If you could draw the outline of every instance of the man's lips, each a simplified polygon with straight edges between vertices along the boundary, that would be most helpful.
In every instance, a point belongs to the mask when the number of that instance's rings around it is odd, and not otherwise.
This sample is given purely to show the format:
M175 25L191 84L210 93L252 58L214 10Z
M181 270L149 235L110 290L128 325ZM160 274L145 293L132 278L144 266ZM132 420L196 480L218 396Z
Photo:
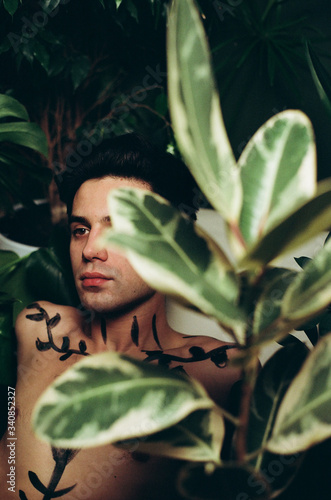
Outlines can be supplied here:
M100 273L94 272L96 273L84 273L80 278L83 287L94 287L102 285L108 281L112 279Z

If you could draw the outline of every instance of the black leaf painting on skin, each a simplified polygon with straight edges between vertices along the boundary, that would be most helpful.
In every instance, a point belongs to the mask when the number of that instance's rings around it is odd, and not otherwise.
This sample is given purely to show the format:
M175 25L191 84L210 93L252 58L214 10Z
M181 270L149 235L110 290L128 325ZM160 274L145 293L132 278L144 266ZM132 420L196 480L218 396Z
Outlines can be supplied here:
M164 353L162 350L158 351L149 351L143 350L148 355L145 359L146 362L158 361L158 364L164 366L169 367L172 361L183 363L187 363L196 362L202 361L210 359L217 367L222 368L226 366L228 359L227 354L227 350L238 347L234 345L225 345L206 352L205 353L204 349L198 346L193 346L188 350L192 357L182 357Z
M152 320L152 327L153 337L155 341L159 348L160 349L162 350L162 347L159 341L156 325L156 314L154 314Z
M45 319L45 315L41 313L37 313L39 314L32 314L26 315L26 318L37 322L41 321ZM29 305L31 306L27 306L27 308L30 308L35 305L33 304Z
M57 352L62 354L59 359L59 360L63 361L69 358L72 354L76 354L85 356L90 355L86 352L87 348L85 341L81 340L79 343L79 349L70 349L70 340L68 336L64 336L62 340L62 345L63 346L59 347L55 344L51 330L60 323L61 317L58 312L54 317L50 318L46 310L41 307L37 302L35 302L26 307L29 309L36 309L40 312L33 314L29 314L25 317L30 320L39 322L45 319L48 341L41 341L38 337L36 341L36 346L39 351L46 351L52 349Z
M101 333L104 344L106 344L107 340L107 335L106 320L103 318L101 318L101 323L100 321L101 327Z
M133 316L133 319L131 327L131 338L133 343L137 346L139 345L139 325L136 316Z
M54 317L48 320L47 321L47 327L48 325L51 329L53 328L58 324L61 319L61 317L58 312Z
M154 340L160 350L141 350L148 355L143 361L150 362L157 361L158 364L169 368L172 362L189 363L202 361L210 359L218 368L222 368L226 366L228 361L227 350L239 347L236 345L226 345L218 347L207 352L200 346L191 346L188 350L191 356L189 357L182 357L165 353L160 343L156 326L156 316L154 313L152 320L152 331ZM137 346L139 346L139 324L136 316L133 316L131 328L131 341ZM172 368L174 370L185 372L183 365ZM183 338L192 338L190 335Z
M149 362L157 361L159 365L169 368L172 362L177 362L181 364L170 369L185 373L183 364L208 360L212 361L217 367L222 368L226 366L228 361L227 350L238 347L234 345L225 345L211 350L207 352L201 347L197 346L191 346L188 351L190 355L189 357L176 356L172 354L165 353L161 346L158 336L156 325L156 314L152 319L152 330L154 341L160 350L142 350L147 356L144 361ZM29 471L28 476L33 488L43 495L43 500L49 500L62 497L74 489L77 484L58 490L56 490L66 467L68 463L72 460L79 450L73 450L52 448L52 452L55 465L51 478L47 486L43 484L36 473ZM87 347L85 341L81 340L78 346L78 350L70 349L70 340L68 336L63 336L61 348L57 346L54 342L51 330L61 321L61 316L57 313L54 317L50 318L48 313L36 302L27 307L30 309L37 309L38 313L25 316L32 321L45 321L48 338L47 342L42 341L37 337L36 346L39 351L44 351L52 349L61 354L60 360L63 361L69 358L72 354L89 355L86 351ZM136 316L134 316L132 321L131 330L131 340L138 348L139 344L139 324ZM105 344L107 339L106 321L102 318L101 325L101 334ZM23 490L19 490L19 498L22 500L29 500Z
M50 480L48 486L45 486L40 480L37 474L31 471L28 472L29 479L33 487L38 491L44 495L42 500L50 500L56 498L60 498L74 489L76 484L66 488L55 491L67 465L72 460L79 450L75 450L56 448L52 447L52 454L55 462L55 466ZM19 490L19 498L22 500L28 500L26 494L21 490Z
M62 345L61 349L65 351L69 349L70 344L70 340L69 337L66 336L62 338Z

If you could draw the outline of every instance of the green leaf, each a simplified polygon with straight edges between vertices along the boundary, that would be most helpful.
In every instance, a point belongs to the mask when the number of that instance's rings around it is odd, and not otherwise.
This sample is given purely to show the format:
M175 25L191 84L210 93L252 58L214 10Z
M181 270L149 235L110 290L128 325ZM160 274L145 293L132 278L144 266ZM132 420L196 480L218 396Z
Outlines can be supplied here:
M50 243L49 248L41 248L20 259L14 252L0 251L0 289L16 299L14 311L14 318L26 305L40 299L40 297L51 302L74 306L78 304L77 295L73 280L69 257L67 235L63 234L62 230L54 230Z
M29 173L29 176L35 178L40 181L44 182L48 184L51 182L53 176L52 169L48 168L41 164L36 163L31 161L18 152L6 150L4 149L0 155L0 162L5 164L6 170L5 172L8 177L8 167L12 167L15 166L20 168Z
M282 315L290 321L312 317L325 309L331 302L331 239L325 245L311 261L307 263L302 272L300 272L285 293L282 306Z
M4 94L0 94L0 119L11 116L23 120L27 121L29 118L28 114L24 106L15 99L9 96Z
M213 207L220 212L227 222L233 223L238 220L242 200L242 196L239 172L225 129L220 107L219 99L212 70L210 54L200 15L192 0L174 0L169 18L167 56L168 54L168 75L169 103L173 126L180 151L202 191Z
M321 339L306 361L303 367L290 386L283 400L278 413L271 438L267 444L267 448L272 452L285 454L294 453L304 450L311 446L331 437L331 336L329 335Z
M309 67L312 77L314 83L322 103L330 116L331 118L331 87L329 82L330 78L329 74L325 70L319 60L313 54L312 47L311 49L306 41L306 55ZM329 94L326 91L325 87L328 88ZM323 83L321 82L321 75L323 79ZM313 61L314 56L315 65ZM323 84L325 81L325 85Z
M20 261L20 259L17 254L12 251L4 250L0 250L0 277L4 270L6 269L13 265L15 263L19 261Z
M39 5L45 10L49 13L53 12L59 5L61 2L61 0L41 0L40 2L39 0Z
M24 146L25 146L41 153L47 158L48 152L48 146L46 137L44 133L38 125L34 123L29 123L18 122L14 123L0 123L0 142L7 141Z
M195 229L194 224L182 215L160 196L145 190L122 189L112 192L108 199L113 227L105 242L122 248L135 269L150 286L162 292L180 298L234 330L239 342L243 342L245 326L245 315L236 305L239 289L237 279L227 259L220 249L215 250Z
M43 44L38 41L38 40L34 39L33 42L32 51L33 49L33 54L38 61L45 70L47 72L49 71L50 67L50 55L49 53Z
M132 0L127 0L126 7L126 8L131 16L132 17L134 18L137 23L139 22L138 13L137 7L136 6ZM118 9L118 4L117 7Z
M64 268L62 263L52 249L48 248L42 248L32 253L27 260L25 268L26 276L26 280L29 285L29 291L35 299L33 300L38 300L38 297L43 297L43 299L54 303L66 305L74 305L76 301L76 292L72 278L72 273L69 267Z
M165 430L156 433L139 440L139 451L145 453L161 456L165 456L177 459L193 461L220 463L221 446L223 441L224 433L224 425L222 417L217 411L205 410L197 410L189 415L177 424ZM126 448L128 443L125 441L122 443L114 443L118 446Z
M72 62L71 69L71 78L74 90L76 90L81 84L84 81L88 74L91 66L90 61L88 57L84 55L82 55L78 57Z
M302 112L289 110L278 114L266 122L258 131L249 142L239 160L238 165L241 169L241 176L243 188L243 202L240 220L240 229L248 246L252 245L274 226L283 220L297 208L314 195L316 183L316 156L312 129L310 121Z
M16 11L18 7L19 3L19 1L17 0L3 0L3 4L6 11L11 15L13 15Z
M184 498L195 500L267 500L270 498L269 493L269 485L266 477L260 475L250 467L245 465L225 464L219 467L213 467L212 464L208 465L189 464L182 468L179 479L179 491Z
M251 269L261 268L276 258L278 258L305 243L322 232L330 229L331 225L331 180L327 179L318 184L315 196L304 204L261 238L246 254L239 263L240 267Z
M311 258L303 256L299 257L294 259L298 265L302 268L304 268L307 263L311 261Z
M14 308L13 321L18 313L24 306L33 301L33 297L29 291L26 281L25 268L25 264L28 257L27 256L20 258L14 253L1 250L0 253L0 290L9 296L15 298L17 302L15 303Z
M177 424L197 410L213 408L214 404L200 385L186 376L140 361L131 359L115 352L107 352L88 357L77 363L58 378L43 394L37 403L33 416L33 426L38 436L57 447L70 448L81 448L148 436Z
M163 93L159 94L155 100L155 110L161 115L165 116L168 110L168 104L167 97L166 93L161 92Z
M266 363L259 374L254 390L251 404L247 437L247 453L250 454L260 450L254 459L250 461L250 465L257 471L267 471L268 467L271 462L277 461L282 470L282 474L277 474L270 486L273 491L282 490L292 478L299 464L295 459L289 461L283 460L281 456L271 454L265 450L265 446L271 434L279 407L289 386L299 371L309 352L308 348L301 342L297 344L291 344L278 350Z

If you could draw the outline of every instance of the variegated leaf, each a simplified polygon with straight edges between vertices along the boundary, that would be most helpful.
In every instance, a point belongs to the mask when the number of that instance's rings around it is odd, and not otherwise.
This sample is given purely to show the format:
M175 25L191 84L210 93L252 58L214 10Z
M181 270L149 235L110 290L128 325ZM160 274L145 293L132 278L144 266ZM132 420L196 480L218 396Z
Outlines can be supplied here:
M282 304L282 316L291 321L296 320L301 321L317 314L325 309L331 302L331 241L330 239L314 258L306 264L303 270L298 275L288 288L284 296Z
M148 453L155 455L196 462L209 462L220 463L220 456L224 435L224 424L223 419L219 412L216 410L198 410L190 414L184 419L170 428L142 438L139 441L139 452ZM126 441L119 446L126 448ZM117 447L120 444L116 443Z
M246 254L239 263L240 267L248 269L253 269L265 267L268 263L305 243L322 232L330 230L331 226L331 180L327 179L318 184L315 196L300 207L262 237Z
M274 493L283 490L296 472L301 462L301 457L297 455L286 457L268 452L264 447L271 435L278 409L287 390L292 381L299 371L309 352L304 343L298 341L298 343L287 345L279 350L264 364L256 382L251 403L249 422L247 433L247 454L255 457L250 460L250 465L256 470L261 472L275 469L277 473L269 485Z
M59 448L74 448L89 447L136 438L141 438L158 432L178 423L197 410L214 408L214 404L200 384L181 374L141 361L134 360L114 352L108 352L87 357L62 374L45 392L38 401L33 416L33 423L35 431L40 438Z
M308 358L303 367L290 386L279 409L271 437L267 445L267 449L275 453L289 454L301 451L331 437L331 334L321 339Z
M265 273L265 279L266 280L262 280L263 290L259 297L255 307L252 330L254 337L252 345L261 345L272 340L278 340L283 335L288 333L292 328L282 316L281 312L283 297L286 291L298 273L289 269L277 268L270 268ZM267 276L269 281L266 281Z
M219 99L212 70L209 50L200 15L194 4L193 0L174 0L169 18L167 56L168 54L168 72L169 102L172 122L179 148L200 188L215 209L229 222L237 222L239 215L242 199L242 194L239 173L225 129L221 112Z
M241 169L241 176L243 188L243 202L240 221L240 228L243 236L248 245L252 245L264 234L284 219L297 208L314 195L316 184L316 153L311 123L307 117L300 111L287 110L274 116L261 127L249 142L239 160L238 165Z

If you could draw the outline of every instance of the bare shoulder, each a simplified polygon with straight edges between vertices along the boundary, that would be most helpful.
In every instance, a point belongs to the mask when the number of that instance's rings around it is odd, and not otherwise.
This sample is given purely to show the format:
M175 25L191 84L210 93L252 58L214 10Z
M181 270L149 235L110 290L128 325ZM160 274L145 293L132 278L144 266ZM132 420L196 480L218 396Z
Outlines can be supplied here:
M36 336L40 335L50 327L54 330L60 322L62 334L68 334L74 326L77 328L82 322L82 317L79 313L79 311L73 307L54 304L46 301L40 300L29 305L21 311L16 320L15 326L15 330L18 343L22 343L26 344L31 342L35 343ZM30 337L32 333L34 337Z
M239 351L238 345L232 342L228 342L211 337L200 335L202 336L190 336L184 337L185 343L185 349L193 355L195 354L197 357L201 356L201 358L212 359L215 365L222 365L223 367L227 366L229 361L233 359L238 355Z
M214 401L222 406L226 406L229 394L233 385L241 378L241 370L234 361L239 354L239 348L236 344L205 336L200 336L196 337L189 337L185 338L185 351L190 354L190 362L183 365L184 370L191 376L199 381L205 388Z

